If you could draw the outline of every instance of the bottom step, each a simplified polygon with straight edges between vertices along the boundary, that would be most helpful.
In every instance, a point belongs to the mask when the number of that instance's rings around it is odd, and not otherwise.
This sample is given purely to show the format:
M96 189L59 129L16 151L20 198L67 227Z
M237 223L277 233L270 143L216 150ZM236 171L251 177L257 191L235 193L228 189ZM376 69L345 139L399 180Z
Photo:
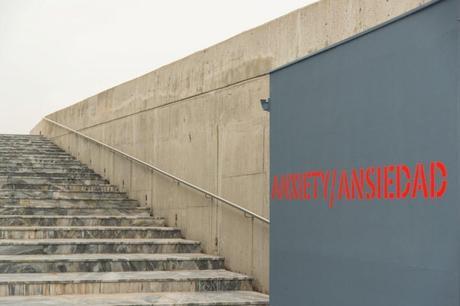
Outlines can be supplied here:
M221 291L231 290L240 291L252 290L251 279L244 275L223 270L183 270L181 271L155 271L133 272L103 272L81 273L8 273L0 274L0 301L6 296L21 296L44 295L49 296L83 294L98 294L164 292L188 292Z
M268 296L260 293L249 291L233 291L229 292L174 292L154 293L144 294L146 293L124 294L100 295L75 295L44 297L4 297L0 299L0 306L7 306L20 305L37 306L45 305L50 306L77 306L89 305L93 306L118 305L150 305L154 306L181 305L250 305L263 306L268 305Z

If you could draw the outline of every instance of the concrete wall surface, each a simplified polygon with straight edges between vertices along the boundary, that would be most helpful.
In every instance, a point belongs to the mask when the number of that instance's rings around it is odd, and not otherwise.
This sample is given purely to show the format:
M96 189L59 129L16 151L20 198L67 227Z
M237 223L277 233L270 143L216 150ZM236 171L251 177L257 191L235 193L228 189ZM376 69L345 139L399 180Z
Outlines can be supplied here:
M269 218L269 114L261 109L260 100L269 96L269 78L267 73L272 69L307 55L399 15L429 1L421 0L323 0L239 35L140 77L107 90L78 103L49 115L49 118L75 129L233 201L265 217ZM142 203L152 208L154 214L166 217L169 225L180 226L187 238L201 240L205 252L225 256L227 266L230 270L246 273L254 277L256 289L268 293L269 263L269 226L248 218L234 209L221 204L217 205L202 195L161 176L46 122L41 120L30 133L41 133L53 139L60 146L84 162Z

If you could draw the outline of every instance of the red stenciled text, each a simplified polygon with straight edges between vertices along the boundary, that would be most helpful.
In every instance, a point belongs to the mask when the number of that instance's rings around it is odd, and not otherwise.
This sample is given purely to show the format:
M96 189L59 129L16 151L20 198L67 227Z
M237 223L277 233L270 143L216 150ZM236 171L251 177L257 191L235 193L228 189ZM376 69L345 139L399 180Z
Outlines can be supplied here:
M396 200L421 198L428 199L442 198L446 192L448 184L448 173L446 165L440 161L433 161L428 163L418 163L411 167L405 164L390 165L338 170L337 169L322 171L311 171L300 173L292 173L281 175L274 175L271 190L271 198L275 200L299 200L303 201L324 200L330 208L334 207L335 201Z

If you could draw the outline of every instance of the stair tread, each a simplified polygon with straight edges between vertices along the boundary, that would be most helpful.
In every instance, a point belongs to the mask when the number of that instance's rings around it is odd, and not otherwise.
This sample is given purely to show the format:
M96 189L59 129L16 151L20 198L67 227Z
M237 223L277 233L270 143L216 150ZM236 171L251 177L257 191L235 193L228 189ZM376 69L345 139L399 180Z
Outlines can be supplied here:
M0 203L0 208L29 208L33 209L48 208L73 208L77 209L82 208L92 209L111 208L115 208L135 210L149 210L148 207L135 206L137 205L133 203L109 203L113 199L105 201L102 199L100 204L104 204L104 206L98 206L93 204L87 203L80 203L82 204L76 203L75 204L69 203L46 203L46 202L38 204L39 203L14 203L10 204L6 203ZM87 200L82 200L80 201L84 202ZM67 201L66 199L62 201Z
M145 253L119 254L115 254L111 253L107 254L101 253L103 254L61 254L39 255L0 255L0 262L12 262L16 263L27 262L42 262L65 261L71 262L72 261L95 261L100 260L123 261L148 260L154 261L163 260L197 260L201 259L218 260L224 259L223 257L199 253L165 253L149 254Z
M85 193L98 194L113 194L126 195L126 193L125 192L115 191L85 191L55 190L34 190L23 188L19 189L0 189L0 192L5 193L19 192L36 193L40 192L45 193L50 193L48 192L57 193L82 193L87 194ZM109 185L103 185L106 186L111 186ZM83 186L85 185L81 185L79 186Z
M169 305L256 305L268 305L269 299L267 295L252 291L217 291L215 292L167 292L111 294L87 295L82 296L80 295L44 296L17 297L2 297L0 304L5 306L20 305L38 306L42 305L57 306L80 306L89 305L93 306L118 305L149 305L153 306L158 305L164 306Z
M174 227L143 226L138 226L134 227L128 226L0 226L0 231L8 230L11 231L29 231L34 230L32 231L49 230L58 230L62 231L71 230L104 230L102 231L109 230L134 230L138 231L143 230L147 231L147 230L170 231L177 231L181 229Z
M57 273L0 273L0 284L4 283L19 282L29 283L56 282L74 283L83 282L113 282L153 280L154 281L180 281L212 279L230 279L247 280L252 279L248 276L226 270L220 269L218 270L185 270L163 271L145 271L123 272L79 272Z
M7 188L8 187L14 185L14 186L19 185L23 186L26 185L34 187L50 187L63 188L67 188L67 189L61 189L51 190L54 191L68 191L68 187L69 188L74 187L86 187L84 188L90 187L97 188L104 187L108 187L117 188L117 186L109 184L99 184L97 183L89 185L88 184L62 183L34 183L14 182L8 182L5 184ZM15 189L12 190L19 190L29 191L32 189L30 188L15 188ZM112 191L115 193L122 193L119 191ZM36 190L47 191L49 190L36 189ZM7 190L11 190L13 189L5 189ZM71 191L74 192L76 191Z
M147 217L138 216L122 215L0 215L0 219L3 218L7 219L16 218L34 219L39 218L43 218L70 219L74 219L78 218L83 219L112 219L110 218L117 219L134 219L132 220L144 219L151 220L149 219L158 220L164 220L164 217L157 217L153 216Z
M92 243L103 244L166 244L199 244L199 241L190 240L179 238L155 238L141 239L137 238L117 239L88 239L71 238L67 239L34 239L30 240L22 239L0 239L0 245L40 245L44 244L48 245L55 244L88 244Z
M96 203L100 202L109 203L112 201L116 204L123 202L131 204L136 204L140 202L128 198L112 199L114 198L90 199L58 199L52 198L48 199L42 198L31 198L27 199L13 198L0 198L0 204L8 204L29 205L36 205L49 204L51 203L55 204L70 203L68 204L81 202L88 203Z

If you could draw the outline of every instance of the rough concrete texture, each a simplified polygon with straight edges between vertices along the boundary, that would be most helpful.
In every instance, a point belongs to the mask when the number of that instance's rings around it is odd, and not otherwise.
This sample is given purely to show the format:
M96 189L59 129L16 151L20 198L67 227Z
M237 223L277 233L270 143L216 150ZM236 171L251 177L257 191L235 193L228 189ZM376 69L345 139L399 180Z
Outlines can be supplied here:
M269 79L267 74L270 70L333 44L419 6L429 0L323 0L239 35L140 77L117 86L62 110L49 115L50 118L82 132L231 200L265 217L269 217L269 149L268 113L262 111L259 101L269 95ZM226 257L226 265L231 269L255 276L257 289L268 293L269 259L269 226L247 218L233 209L213 203L199 194L151 172L116 155L67 133L62 129L42 121L31 131L51 137L59 145L148 207L152 208L155 214L165 216L168 224L180 227L188 238L201 240L205 251Z

